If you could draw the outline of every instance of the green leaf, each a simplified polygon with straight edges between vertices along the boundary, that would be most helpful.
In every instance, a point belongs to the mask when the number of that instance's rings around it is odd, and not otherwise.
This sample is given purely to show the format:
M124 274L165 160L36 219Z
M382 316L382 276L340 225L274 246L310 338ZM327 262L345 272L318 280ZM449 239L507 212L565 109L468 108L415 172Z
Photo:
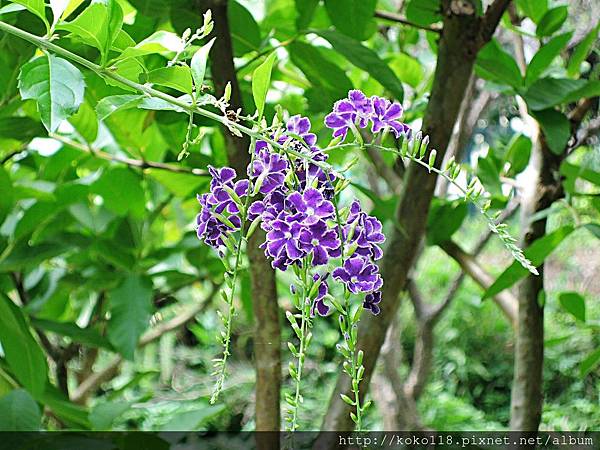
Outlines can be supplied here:
M102 175L91 187L92 191L103 197L106 208L118 215L124 215L131 213L134 217L139 218L143 217L145 210L145 192L141 185L141 180L139 176L130 169L122 167L115 167L107 170Z
M523 13L530 18L536 25L546 12L548 8L548 0L517 0L516 3Z
M45 131L43 126L39 122L28 117L0 117L0 138L5 139L14 139L23 142L27 142L36 137L41 137L45 135Z
M532 147L531 139L523 135L515 135L509 144L505 159L505 161L510 162L510 168L508 172L508 176L514 176L524 170L527 166L530 158Z
M344 71L336 64L324 56L321 50L317 47L296 40L287 47L292 61L304 74L311 84L313 89L307 90L306 96L312 109L323 110L331 108L331 104L337 100L346 96L348 91L353 88L352 83Z
M423 26L427 26L442 20L442 16L441 14L442 8L440 0L411 0L406 7L406 15L408 20L416 24Z
M571 134L570 123L566 116L562 113L553 109L547 109L542 111L533 111L532 114L534 118L538 121L551 151L556 154L563 154Z
M34 395L42 393L45 388L48 369L44 353L32 335L20 308L15 305L5 294L0 293L0 340L6 360L14 375L23 386Z
M389 90L396 100L403 101L404 92L401 82L387 64L372 50L363 45L358 41L333 30L315 30L314 32L330 42L334 49L348 59L352 64L368 73L387 89Z
M294 0L296 10L297 14L296 21L296 28L298 31L302 31L309 25L313 18L317 7L319 4L320 0Z
M22 242L0 260L0 272L7 272L21 270L25 268L34 266L46 260L56 256L68 250L68 247L61 243L49 242L45 242L38 245L31 245L27 242Z
M568 8L565 4L548 10L543 16L540 20L537 26L536 32L537 36L542 37L550 35L556 31L561 28L566 19L568 15Z
M376 25L374 19L374 14L377 0L325 0L325 6L329 17L334 26L341 32L360 41L368 39L376 30Z
M118 60L125 60L131 58L152 54L174 52L182 51L184 48L184 43L181 38L181 37L172 32L162 30L154 33L150 36L139 43L134 47L130 47L124 50L122 54L115 59Z
M240 57L247 53L260 49L262 40L259 26L250 12L243 6L235 0L229 0L227 5L229 10L227 11L229 22L229 27L233 44L234 54L235 57Z
M43 393L39 395L35 395L36 400L52 410L53 413L63 422L74 429L89 429L90 425L88 419L87 409L70 401L62 392L48 382Z
M580 374L582 378L591 372L600 362L600 347L587 356L580 364Z
M559 295L559 301L562 307L576 319L582 322L586 322L586 312L585 301L583 297L579 294L575 292L564 292Z
M490 193L496 196L502 196L502 185L500 179L500 169L497 158L494 156L493 152L489 152L485 157L480 156L478 159L477 168L477 174L485 187Z
M468 212L468 208L465 202L460 200L454 201L446 201L434 199L428 216L427 229L427 241L429 245L437 245L449 240L452 236L461 226Z
M478 52L475 69L478 75L485 79L501 84L508 85L518 90L522 85L523 81L519 67L513 57L504 51L496 39L493 39Z
M186 198L194 192L200 192L200 187L208 182L207 178L203 178L192 174L171 172L163 170L151 169L147 170L148 175L160 183L169 191L180 198Z
M119 111L128 109L135 108L140 104L144 97L141 95L125 94L123 95L115 95L102 98L98 103L96 107L96 113L100 121L104 120L112 114Z
M565 188L574 193L574 184L578 177L583 179L600 187L600 172L595 171L587 167L572 164L564 160L560 168L560 173L565 176Z
M600 224L596 223L588 223L583 226L590 232L590 233L598 239L600 239Z
M49 23L45 15L45 4L44 0L13 0L13 2L21 5L25 7L29 11L35 15L43 21L45 26L48 31L50 27Z
M108 338L112 345L128 360L133 360L135 349L142 333L147 329L152 310L152 282L146 278L138 275L129 275L119 287L109 293L109 308L111 315L107 328Z
M86 44L94 47L104 54L105 49L108 38L108 28L106 24L108 16L107 6L102 3L93 3L74 19L70 22L60 24L57 29L68 31L82 40Z
M162 426L162 431L182 431L194 429L200 429L207 420L217 415L224 410L225 405L212 405L208 406L204 406L198 409L190 411L178 413L173 416L169 422Z
M4 432L9 431L36 431L40 430L41 424L41 412L37 404L28 392L22 389L17 389L0 398L0 431Z
M259 119L262 117L263 113L267 94L270 84L272 68L275 60L276 55L273 51L265 60L262 64L255 69L252 78L252 92Z
M81 105L78 112L69 118L69 122L73 125L77 132L83 137L86 142L91 143L95 141L98 134L98 119L95 110L90 106L88 102L84 101Z
M524 95L524 98L531 109L535 111L547 109L566 102L571 98L578 95L577 93L586 86L586 80L581 80L550 78L541 78L532 84ZM585 90L580 94L585 95Z
M572 32L568 32L555 37L547 43L541 47L533 57L528 66L526 72L525 83L527 87L539 78L542 74L550 65L555 58L559 55L561 51L569 41L572 35Z
M11 179L7 171L0 164L0 191L3 195L0 195L0 225L2 224L7 216L11 210L14 202L14 193Z
M574 227L570 225L566 225L544 236L533 242L531 246L524 250L524 254L532 263L536 267L542 264L546 257L568 236L574 231ZM515 284L515 283L529 275L528 270L523 267L519 262L515 261L502 273L486 291L483 296L484 299L491 297Z
M209 42L198 49L194 54L191 60L190 66L194 83L196 87L196 95L200 95L202 87L204 80L209 53L216 38L212 38Z
M83 100L85 85L83 76L79 70L69 62L55 56L46 54L29 62L22 67L19 76L19 89L23 99L35 99L42 122L49 132L54 132L62 121L76 112Z
M600 21L576 47L569 60L567 67L567 74L571 77L575 77L579 73L581 65L585 59L586 59L592 48L600 30Z
M113 423L117 418L130 409L133 402L123 401L116 401L114 402L101 403L93 407L89 415L89 419L94 430L101 431L111 431Z
M31 318L31 322L34 327L63 336L69 337L74 342L81 343L94 348L103 348L111 350L112 347L105 337L103 337L97 329L91 328L80 328L76 323L66 322L60 322L42 319Z
M160 68L152 71L148 74L148 81L152 83L171 88L182 92L191 94L193 89L192 80L192 75L189 67L178 65L176 66Z
M396 53L389 64L391 68L398 77L400 79L405 83L416 89L424 79L425 75L422 65L418 60L404 53Z

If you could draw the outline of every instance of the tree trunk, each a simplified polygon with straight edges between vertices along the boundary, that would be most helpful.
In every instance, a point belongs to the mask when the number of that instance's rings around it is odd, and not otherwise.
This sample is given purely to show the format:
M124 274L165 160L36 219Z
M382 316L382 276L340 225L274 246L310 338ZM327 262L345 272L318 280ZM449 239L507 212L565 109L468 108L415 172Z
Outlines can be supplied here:
M259 246L266 238L261 230L257 230L248 242L253 309L256 321L254 337L254 351L256 370L256 431L280 431L280 407L281 367L280 352L281 342L275 273ZM209 54L213 79L217 96L222 95L228 82L232 85L230 103L233 110L243 107L239 86L233 61L233 50L227 14L227 0L211 0L201 2L203 12L210 7L212 11L215 26L214 34L217 38L215 49ZM249 150L250 140L246 135L239 139L224 128L229 164L236 170L238 176L244 176L250 159ZM270 439L270 436L257 433L257 441L265 438L264 442L258 442L260 448L275 449L279 447L278 439Z
M423 122L423 133L430 136L431 148L438 149L438 165L447 147L472 71L477 52L491 36L508 1L496 1L488 10L483 18L477 18L474 2L453 0L444 0L443 5L444 24L439 44L437 65L430 99ZM361 385L361 396L365 395L388 327L397 310L399 302L398 293L404 289L409 271L413 263L423 236L428 212L436 182L436 176L411 163L405 176L400 202L396 214L397 225L389 240L381 266L381 271L384 282L382 293L382 315L370 316L361 322L359 329L359 347L364 350L365 375ZM330 399L328 410L322 425L322 430L348 431L353 429L353 423L349 416L350 408L340 397L341 393L350 394L350 382L347 376L341 375ZM318 448L333 448L336 444L334 435L323 433L318 440Z

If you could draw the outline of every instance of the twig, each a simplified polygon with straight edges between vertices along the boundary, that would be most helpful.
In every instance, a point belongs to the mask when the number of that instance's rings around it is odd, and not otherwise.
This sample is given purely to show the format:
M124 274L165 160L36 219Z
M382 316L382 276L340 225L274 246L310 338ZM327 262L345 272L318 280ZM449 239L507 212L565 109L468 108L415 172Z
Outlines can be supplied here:
M392 12L377 10L375 13L375 17L394 22L431 32L439 34L441 33L442 29L440 26L436 25L426 26L415 23L410 21L403 16L399 14Z
M49 137L50 137L69 146L86 153L94 157L102 159L121 163L142 169L152 168L177 173L184 173L199 176L209 176L208 172L204 170L195 168L190 168L158 162L141 160L115 155L88 146L82 143L78 142L59 134L49 133Z

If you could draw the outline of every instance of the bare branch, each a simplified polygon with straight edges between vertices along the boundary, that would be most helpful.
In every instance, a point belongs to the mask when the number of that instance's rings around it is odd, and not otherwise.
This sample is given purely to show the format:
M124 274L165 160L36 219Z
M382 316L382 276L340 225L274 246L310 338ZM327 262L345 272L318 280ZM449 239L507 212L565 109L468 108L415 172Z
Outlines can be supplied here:
M430 26L426 26L420 25L410 21L403 16L399 14L392 12L377 10L379 11L375 11L375 17L379 18L393 22L398 23L419 29L439 34L442 30L440 26L434 25Z
M502 16L510 4L511 0L495 0L488 8L485 13L482 19L481 30L482 38L485 43L490 40L493 35Z

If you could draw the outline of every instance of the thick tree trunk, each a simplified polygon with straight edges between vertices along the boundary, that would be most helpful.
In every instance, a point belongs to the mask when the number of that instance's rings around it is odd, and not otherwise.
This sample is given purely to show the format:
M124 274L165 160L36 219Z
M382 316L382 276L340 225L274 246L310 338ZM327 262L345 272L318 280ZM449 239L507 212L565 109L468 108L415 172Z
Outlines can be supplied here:
M280 427L280 405L281 371L280 351L281 343L275 274L263 251L258 247L265 237L261 230L257 230L250 239L248 245L248 255L250 262L250 269L253 309L256 321L254 337L254 351L256 370L256 431L278 431ZM233 50L227 14L227 0L222 0L201 1L202 12L208 8L212 10L215 25L214 34L217 38L216 45L210 55L211 70L217 96L221 96L228 82L232 84L230 106L234 110L242 107L241 95L233 62ZM245 175L250 156L248 151L250 142L248 137L239 138L232 135L228 130L224 129L229 163L241 177ZM264 442L259 442L259 448L272 449L278 448L278 439L271 439L266 435L257 434L257 439L266 438Z
M438 49L438 58L431 96L423 123L423 132L430 137L431 147L438 150L438 164L446 150L472 71L477 52L491 36L508 1L496 1L483 19L477 17L474 2L453 0L445 0L443 4L444 24ZM396 214L397 226L389 239L381 267L384 284L382 292L382 314L376 317L371 316L362 321L359 328L359 347L364 350L365 375L361 385L361 395L365 395L388 327L397 310L399 302L398 293L404 289L409 271L417 254L424 231L428 212L436 182L436 177L412 163L406 173L400 201ZM322 430L348 431L353 429L353 423L349 417L350 407L340 399L340 393L350 394L350 383L348 377L342 375L338 379L322 426ZM331 448L336 445L331 435L324 433L319 437L318 448Z

